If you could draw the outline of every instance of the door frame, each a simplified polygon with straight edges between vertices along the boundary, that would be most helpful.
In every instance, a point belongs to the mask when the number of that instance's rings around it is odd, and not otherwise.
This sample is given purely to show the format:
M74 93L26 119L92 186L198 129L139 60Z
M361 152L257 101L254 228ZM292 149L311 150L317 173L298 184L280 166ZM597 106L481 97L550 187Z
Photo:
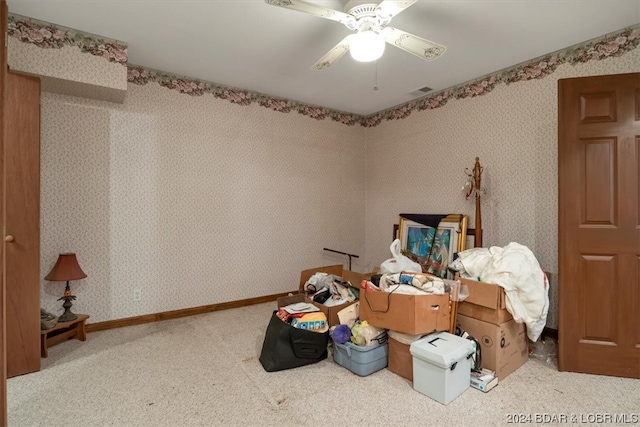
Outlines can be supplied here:
M0 245L0 372L0 425L7 425L7 398L6 379L7 375L6 356L6 298L5 263L4 236L5 232L4 193L4 172L0 173L0 205L2 234L2 241ZM4 171L4 117L5 94L7 67L7 46L8 8L5 0L0 0L0 32L1 36L0 55L0 170Z

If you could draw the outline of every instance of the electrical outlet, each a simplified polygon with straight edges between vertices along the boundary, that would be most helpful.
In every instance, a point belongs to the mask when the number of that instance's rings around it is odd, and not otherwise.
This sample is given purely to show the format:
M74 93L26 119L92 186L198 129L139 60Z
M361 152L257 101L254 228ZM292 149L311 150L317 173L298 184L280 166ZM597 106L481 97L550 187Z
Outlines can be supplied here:
M139 289L134 289L133 292L133 300L134 302L138 302L141 301L141 290Z

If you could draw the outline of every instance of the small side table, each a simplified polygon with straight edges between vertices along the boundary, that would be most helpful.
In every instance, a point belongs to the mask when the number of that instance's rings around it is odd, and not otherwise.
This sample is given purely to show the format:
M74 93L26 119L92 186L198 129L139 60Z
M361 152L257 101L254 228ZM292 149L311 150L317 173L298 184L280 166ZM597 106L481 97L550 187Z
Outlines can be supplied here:
M91 316L83 314L77 314L77 319L67 322L59 322L52 328L45 330L41 330L41 357L45 358L48 357L48 347L50 347L70 339L77 339L81 341L86 341L85 322Z

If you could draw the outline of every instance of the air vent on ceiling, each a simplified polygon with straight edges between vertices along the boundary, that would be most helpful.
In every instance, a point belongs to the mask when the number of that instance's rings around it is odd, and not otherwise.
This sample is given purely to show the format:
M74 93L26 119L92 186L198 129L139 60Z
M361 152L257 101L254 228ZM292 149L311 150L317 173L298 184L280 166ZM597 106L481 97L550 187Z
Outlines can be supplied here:
M420 88L411 92L409 92L409 95L414 96L420 96L424 95L433 90L432 88L426 86L421 88Z

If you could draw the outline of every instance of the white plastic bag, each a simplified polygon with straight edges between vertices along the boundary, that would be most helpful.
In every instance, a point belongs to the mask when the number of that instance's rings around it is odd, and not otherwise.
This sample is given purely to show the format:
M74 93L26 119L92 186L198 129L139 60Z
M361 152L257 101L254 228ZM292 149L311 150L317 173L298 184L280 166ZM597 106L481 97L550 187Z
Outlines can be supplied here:
M391 244L390 249L393 257L383 262L380 266L380 273L384 274L391 273L398 273L403 271L410 272L422 272L421 265L402 255L400 247L401 244L399 239L397 239Z

